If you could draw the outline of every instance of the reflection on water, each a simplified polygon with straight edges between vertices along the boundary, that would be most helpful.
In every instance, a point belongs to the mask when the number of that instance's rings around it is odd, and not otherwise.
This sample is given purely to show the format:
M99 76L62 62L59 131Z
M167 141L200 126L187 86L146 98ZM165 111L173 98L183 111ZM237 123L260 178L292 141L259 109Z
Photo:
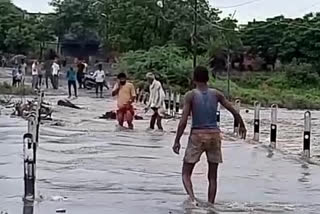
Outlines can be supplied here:
M224 163L220 169L218 201L214 208L205 202L207 193L207 165L204 158L196 168L193 179L196 194L199 199L196 205L190 202L184 192L181 181L181 173L182 155L174 156L171 150L177 122L172 120L165 121L166 133L147 132L148 121L136 121L136 130L132 132L115 132L115 121L96 120L100 114L115 107L114 103L109 100L100 100L93 106L95 99L81 97L76 101L88 110L76 111L72 109L57 107L54 115L64 126L57 126L52 122L45 122L41 127L41 140L38 152L37 183L38 200L34 206L24 206L21 199L23 192L22 173L22 136L26 129L26 123L19 119L9 119L5 116L0 116L0 155L0 212L5 209L9 214L21 213L22 208L24 214L35 213L54 213L58 210L64 210L68 213L85 214L89 213L98 214L102 213L137 214L142 212L155 214L170 213L174 214L181 213L197 214L222 213L317 213L320 208L320 171L318 165L311 165L300 159L303 127L303 112L279 110L279 122L278 145L277 150L269 150L269 110L262 111L261 118L266 118L262 123L261 144L251 143L241 141L231 135L233 123L232 118L227 112L222 112L222 128L225 132L224 143ZM319 135L313 134L313 161L319 160L320 149L316 142ZM244 113L246 123L251 123L254 112ZM315 134L320 124L319 120L313 120L313 130ZM252 138L253 127L249 126L249 138ZM183 136L183 150L186 145L187 136ZM320 116L320 112L313 112L314 117ZM50 102L55 103L57 98L51 98Z

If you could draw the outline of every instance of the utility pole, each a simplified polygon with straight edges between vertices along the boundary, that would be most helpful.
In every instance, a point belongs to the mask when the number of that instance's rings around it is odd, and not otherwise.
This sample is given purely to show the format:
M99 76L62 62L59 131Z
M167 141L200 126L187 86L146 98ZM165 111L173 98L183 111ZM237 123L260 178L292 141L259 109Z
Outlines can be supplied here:
M193 38L192 37L194 49L193 58L194 56L193 63L193 64L194 69L197 65L197 21L198 13L197 15L198 11L198 3L197 1L199 0L194 0L194 23Z

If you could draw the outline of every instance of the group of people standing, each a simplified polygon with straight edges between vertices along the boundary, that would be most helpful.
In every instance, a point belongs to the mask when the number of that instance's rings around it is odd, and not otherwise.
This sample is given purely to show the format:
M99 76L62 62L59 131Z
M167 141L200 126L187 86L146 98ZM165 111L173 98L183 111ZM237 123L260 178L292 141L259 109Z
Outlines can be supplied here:
M53 63L50 63L50 61L44 62L36 60L34 60L31 67L32 81L32 87L33 89L37 89L41 88L44 83L44 77L45 79L46 88L49 88L49 78L51 81L51 83L54 89L58 89L58 82L59 78L60 66L57 59L55 59ZM17 86L24 85L27 72L27 67L28 67L24 59L22 59L20 63L21 64L16 64L12 71L12 86Z
M45 79L46 88L49 88L49 79L51 82L52 86L54 89L58 89L59 85L59 74L61 69L57 58L51 63L50 61L44 62L40 62L37 60L34 61L32 65L32 87L33 89L37 89L41 88L44 83L45 82L42 81L44 77Z

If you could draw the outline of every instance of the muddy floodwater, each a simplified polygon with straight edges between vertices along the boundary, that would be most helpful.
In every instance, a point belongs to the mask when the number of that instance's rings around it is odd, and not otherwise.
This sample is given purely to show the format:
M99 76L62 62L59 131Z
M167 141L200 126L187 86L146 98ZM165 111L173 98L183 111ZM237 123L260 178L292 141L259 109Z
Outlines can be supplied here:
M223 151L224 161L219 170L219 189L215 211L204 203L207 196L207 183L206 178L207 166L205 158L197 165L193 179L196 194L201 202L197 208L187 200L181 181L181 168L183 155L175 156L171 149L178 121L170 120L164 121L165 133L157 132L147 132L149 115L143 115L143 106L138 106L138 113L147 120L135 121L135 131L117 131L116 122L98 119L106 111L115 109L116 101L106 94L104 99L96 99L92 93L82 92L80 98L72 101L85 109L76 110L55 105L58 99L66 96L62 89L57 97L53 91L48 92L45 100L54 105L53 121L46 121L41 124L38 154L36 191L37 191L37 201L34 206L34 214L54 214L58 210L64 210L69 214L169 214L185 213L189 214L216 213L287 213L316 214L320 213L320 143L320 112L312 112L312 165L300 159L303 137L304 111L291 111L279 109L278 140L278 148L272 152L268 149L270 128L270 110L264 108L261 112L261 128L260 143L252 143L253 131L253 109L246 113L246 109L240 110L247 124L249 133L246 141L240 140L232 135L233 120L230 114L222 109L221 127L224 133ZM3 110L0 119L0 212L11 214L23 214L23 172L22 135L26 132L27 122L19 118L10 118L8 110ZM183 138L183 153L186 145L187 133Z

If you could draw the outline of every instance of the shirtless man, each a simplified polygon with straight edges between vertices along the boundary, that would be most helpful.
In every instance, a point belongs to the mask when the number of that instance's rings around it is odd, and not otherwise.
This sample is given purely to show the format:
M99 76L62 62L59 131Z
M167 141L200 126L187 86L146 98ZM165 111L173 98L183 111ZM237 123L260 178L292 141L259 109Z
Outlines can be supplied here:
M121 127L123 127L124 121L127 121L129 130L134 128L133 123L134 113L134 109L132 104L136 98L136 94L134 86L132 83L127 82L127 78L125 73L121 73L116 77L118 78L118 82L116 83L112 92L112 96L118 96L117 101L118 108L117 113L117 119L120 126Z
M199 66L195 68L193 80L197 88L188 92L185 96L185 101L183 113L181 120L179 124L175 141L173 148L174 153L179 154L181 145L180 140L187 125L189 115L192 114L192 125L188 145L186 149L185 154L182 172L183 183L187 193L190 197L192 201L195 201L195 197L191 180L193 170L197 162L199 162L201 155L206 152L209 167L208 174L209 185L208 192L208 202L214 205L217 191L217 176L218 166L222 161L221 141L220 130L217 125L216 116L218 102L233 114L234 118L240 123L239 134L244 140L246 136L246 130L245 125L239 113L234 108L230 102L228 102L224 95L217 91L208 87L209 75L208 70L204 67Z

